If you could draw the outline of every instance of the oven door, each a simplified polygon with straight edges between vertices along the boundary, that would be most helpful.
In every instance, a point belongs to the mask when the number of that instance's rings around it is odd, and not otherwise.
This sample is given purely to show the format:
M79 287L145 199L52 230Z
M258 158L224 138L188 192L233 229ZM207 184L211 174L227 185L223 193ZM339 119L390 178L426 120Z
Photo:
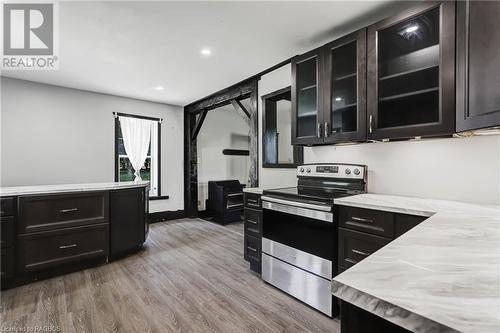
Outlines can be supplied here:
M336 244L335 239L335 225L333 220L332 205L319 204L315 204L266 196L262 196L263 220L263 237L268 240L277 242L286 246L317 257L333 262L335 256L334 245Z

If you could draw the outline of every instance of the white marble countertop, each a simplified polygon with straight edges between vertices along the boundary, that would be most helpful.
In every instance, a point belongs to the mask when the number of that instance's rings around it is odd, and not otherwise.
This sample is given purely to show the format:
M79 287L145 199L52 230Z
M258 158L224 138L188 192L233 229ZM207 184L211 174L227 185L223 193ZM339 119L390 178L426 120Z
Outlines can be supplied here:
M500 332L500 206L486 206L457 202L372 194L363 194L334 200L336 204L430 217L416 227L333 279L332 292L336 296L413 332Z
M137 182L132 181L128 182L117 182L95 183L69 184L51 185L20 186L0 187L0 196L15 196L22 195L43 194L73 192L91 191L110 190L114 190L127 188L142 187L146 186L150 183L147 181L141 181Z

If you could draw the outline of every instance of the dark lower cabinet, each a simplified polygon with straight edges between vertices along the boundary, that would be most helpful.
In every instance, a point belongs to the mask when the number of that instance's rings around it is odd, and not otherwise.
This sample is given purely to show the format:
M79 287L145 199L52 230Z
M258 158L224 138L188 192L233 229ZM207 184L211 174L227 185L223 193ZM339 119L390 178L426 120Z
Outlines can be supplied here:
M346 206L338 206L339 213L338 252L338 264L337 271L339 275L358 263L403 234L424 221L428 217L417 216ZM340 318L341 322L341 333L403 333L408 331L356 306L341 300Z
M262 230L262 219L261 196L260 194L250 193L244 193L244 259L250 263L250 269L256 273L261 274L261 262Z
M147 215L148 211L148 187L142 187L109 191L82 192L58 194L32 195L0 198L1 208L0 220L1 228L1 288L3 289L30 282L42 278L63 274L105 262L110 258L138 250L145 241L148 231Z
M457 70L456 95L457 99L456 130L458 132L496 126L500 126L500 53L498 43L500 39L500 1L457 1Z
M145 199L145 188L136 188L134 189L120 190L110 192L110 216L112 217L110 221L110 257L113 259L130 252L136 250L142 246L145 240L146 234L146 213L144 209Z
M341 333L408 333L409 331L383 319L369 312L355 306L345 301L340 301L340 308Z
M348 206L338 206L339 225L338 232L338 265L337 269L339 274L349 268L355 265L392 241L424 221L428 217L410 215Z
M21 273L32 272L89 259L100 257L106 257L108 254L108 223L98 224L98 225L69 228L59 230L19 235L18 240L17 271Z

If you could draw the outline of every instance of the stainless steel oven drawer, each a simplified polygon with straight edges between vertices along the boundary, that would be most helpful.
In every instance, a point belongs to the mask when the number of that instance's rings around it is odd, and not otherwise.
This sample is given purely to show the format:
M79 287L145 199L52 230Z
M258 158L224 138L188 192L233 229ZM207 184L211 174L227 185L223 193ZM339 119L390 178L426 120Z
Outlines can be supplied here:
M329 280L332 278L332 261L308 253L266 238L262 238L262 252L300 268Z
M332 306L331 281L305 271L266 254L262 252L262 279L267 282L289 294L329 316L332 316Z

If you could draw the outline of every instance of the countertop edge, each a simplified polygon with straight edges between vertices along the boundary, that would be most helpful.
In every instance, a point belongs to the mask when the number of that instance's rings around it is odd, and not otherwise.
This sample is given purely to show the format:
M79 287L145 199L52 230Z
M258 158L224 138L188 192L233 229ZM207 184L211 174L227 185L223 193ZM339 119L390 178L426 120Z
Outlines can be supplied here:
M376 210L389 212L396 213L412 215L426 217L430 217L438 212L432 211L421 210L404 208L395 207L381 206L374 204L365 203L345 202L339 201L334 200L335 205L360 208Z
M430 332L455 333L459 331L442 324L396 305L349 286L337 281L333 280L331 290L333 295L343 300L388 321L405 329L415 332Z
M122 183L114 182L109 183L92 183L49 185L38 185L31 188L28 186L19 186L19 189L14 189L17 187L12 187L12 190L4 192L3 188L0 188L0 197L9 197L27 195L52 194L63 193L76 193L81 192L104 191L108 191L124 189L143 187L149 186L149 182L136 182L138 183L130 182Z

